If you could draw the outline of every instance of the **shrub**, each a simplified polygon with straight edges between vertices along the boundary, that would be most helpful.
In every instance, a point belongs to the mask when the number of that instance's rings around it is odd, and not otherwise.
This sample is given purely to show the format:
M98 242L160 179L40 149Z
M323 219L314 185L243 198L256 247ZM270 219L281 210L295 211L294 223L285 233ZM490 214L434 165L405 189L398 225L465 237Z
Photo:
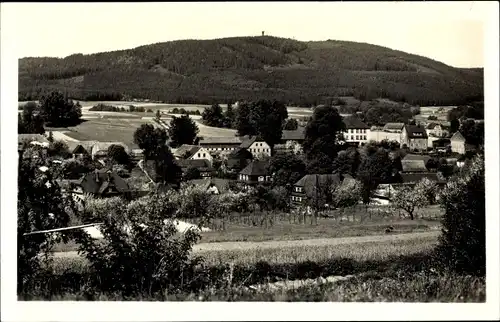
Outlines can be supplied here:
M104 237L102 241L97 242L84 232L74 235L80 244L79 251L83 253L88 261L93 272L90 283L93 291L98 291L109 294L117 292L125 296L131 296L141 294L152 296L166 292L173 293L181 289L189 289L189 285L193 278L194 267L199 263L199 259L195 257L190 257L191 248L200 238L196 230L190 229L179 236L174 225L176 206L172 201L171 194L153 194L127 204L119 198L114 198L105 200L91 199L86 202L85 220L102 222L100 229Z
M456 177L449 182L443 191L440 196L440 202L445 211L442 221L442 233L437 251L448 267L459 272L464 272L481 275L485 274L486 263L485 232L485 192L484 169L484 160L482 156L478 156L474 160L471 166L467 172L463 173L461 177Z

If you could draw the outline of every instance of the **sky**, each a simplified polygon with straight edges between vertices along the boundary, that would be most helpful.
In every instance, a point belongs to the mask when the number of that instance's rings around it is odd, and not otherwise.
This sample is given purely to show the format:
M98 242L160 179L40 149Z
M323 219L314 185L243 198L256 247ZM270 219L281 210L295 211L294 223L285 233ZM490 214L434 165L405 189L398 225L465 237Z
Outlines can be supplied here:
M84 54L132 48L143 45L181 39L209 39L238 36L258 36L263 30L268 35L305 40L324 40L331 39L370 43L428 57L456 67L483 67L483 40L484 18L488 9L482 2L392 2L307 2L285 2L189 3L175 2L165 3L2 3L2 20L7 19L9 28L15 28L15 42L17 57L40 56L64 57L74 53Z

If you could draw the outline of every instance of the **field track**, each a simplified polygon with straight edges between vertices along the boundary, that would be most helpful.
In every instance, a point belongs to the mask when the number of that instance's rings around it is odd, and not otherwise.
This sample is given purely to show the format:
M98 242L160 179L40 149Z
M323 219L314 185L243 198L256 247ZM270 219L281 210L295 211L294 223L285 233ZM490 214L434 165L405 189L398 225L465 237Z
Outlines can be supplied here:
M430 237L437 237L440 233L440 231L431 231L429 232L424 232L390 235L352 237L334 238L328 238L301 240L289 241L274 241L252 242L226 242L202 243L198 244L193 247L193 252L216 251L246 250L259 249L266 249L303 246L332 246L344 244L351 244L377 242L396 242L404 240L409 240ZM67 252L57 252L53 255L57 257L74 257L78 256L77 251L69 251Z

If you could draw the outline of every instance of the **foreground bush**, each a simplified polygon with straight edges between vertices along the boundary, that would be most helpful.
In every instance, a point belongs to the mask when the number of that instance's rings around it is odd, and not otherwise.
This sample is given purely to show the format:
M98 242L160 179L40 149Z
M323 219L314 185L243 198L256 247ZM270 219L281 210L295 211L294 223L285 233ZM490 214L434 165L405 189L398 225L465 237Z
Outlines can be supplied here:
M485 192L484 169L484 159L476 156L470 169L465 173L449 182L440 197L442 206L446 210L442 220L443 230L440 240L440 244L437 250L447 266L456 271L473 274L484 275L486 268L485 223Z
M199 261L196 257L191 257L190 252L193 245L199 240L200 236L196 230L188 230L184 234L179 235L174 224L176 209L175 204L170 201L170 195L154 194L126 204L119 197L106 200L90 200L86 202L86 213L83 220L94 222L103 222L100 228L104 238L100 241L96 241L84 232L75 233L75 238L80 245L79 250L89 262L90 270L85 278L87 285L83 291L91 297L98 293L118 293L124 296L136 296L140 294L146 294L152 296L159 292L169 292L173 293L181 289L189 289L190 282L194 277L194 269Z

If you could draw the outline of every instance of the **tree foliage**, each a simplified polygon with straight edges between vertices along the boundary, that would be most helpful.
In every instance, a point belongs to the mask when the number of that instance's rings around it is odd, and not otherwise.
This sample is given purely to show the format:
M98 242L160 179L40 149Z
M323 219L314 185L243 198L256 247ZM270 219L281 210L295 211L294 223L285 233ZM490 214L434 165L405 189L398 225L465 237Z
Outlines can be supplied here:
M278 186L285 187L290 193L294 184L303 177L306 173L306 166L302 159L297 156L293 154L277 154L271 158L268 167L268 171L273 175L273 179L272 186Z
M355 206L361 199L362 185L359 181L355 180L351 180L345 179L340 184L331 186L332 200L332 205L336 208L345 208Z
M205 124L209 126L216 127L223 127L224 123L224 117L222 109L220 105L216 103L210 106L205 108L202 114L202 118Z
M79 124L82 114L79 102L75 103L71 100L65 98L63 94L59 92L51 92L49 95L40 97L40 109L45 122L54 127L62 127Z
M312 118L308 123L305 130L305 139L303 143L304 152L308 160L311 161L315 160L317 164L320 159L322 160L321 164L327 167L325 171L330 174L333 169L333 160L336 158L338 150L338 142L337 135L345 129L345 125L337 109L329 106L320 106L315 109Z
M399 209L404 210L409 216L411 220L415 220L415 211L419 208L421 208L428 205L428 199L423 190L423 185L417 185L414 187L404 186L400 187L394 195L393 204L395 208Z
M199 130L195 122L187 115L183 115L180 117L173 117L168 129L168 134L171 140L170 145L175 148L180 146L184 144L193 144L198 134Z
M485 177L484 156L477 156L468 170L460 176L455 178L450 181L440 195L440 202L445 211L442 221L442 234L440 238L440 243L437 249L441 259L452 269L461 272L484 275L486 268L486 254L485 201Z
M297 120L293 118L288 118L290 119L287 119L284 126L284 130L297 130L298 128L298 122Z
M168 137L166 131L160 128L156 128L151 124L142 124L134 133L134 143L138 145L143 151L144 156L145 160L153 158L152 157L160 147L163 147L166 143Z
M369 204L372 191L381 183L385 183L391 180L393 170L392 163L387 152L384 149L380 148L379 149L369 150L362 160L359 166L356 178L361 181L363 187L362 192L362 199L365 204Z
M124 165L128 165L130 161L130 157L123 146L115 144L108 146L108 158L109 158L114 162L118 164Z
M23 134L23 133L30 134L42 134L45 132L44 125L44 120L41 113L38 105L34 102L27 102L22 108L22 113L18 114L18 133Z

